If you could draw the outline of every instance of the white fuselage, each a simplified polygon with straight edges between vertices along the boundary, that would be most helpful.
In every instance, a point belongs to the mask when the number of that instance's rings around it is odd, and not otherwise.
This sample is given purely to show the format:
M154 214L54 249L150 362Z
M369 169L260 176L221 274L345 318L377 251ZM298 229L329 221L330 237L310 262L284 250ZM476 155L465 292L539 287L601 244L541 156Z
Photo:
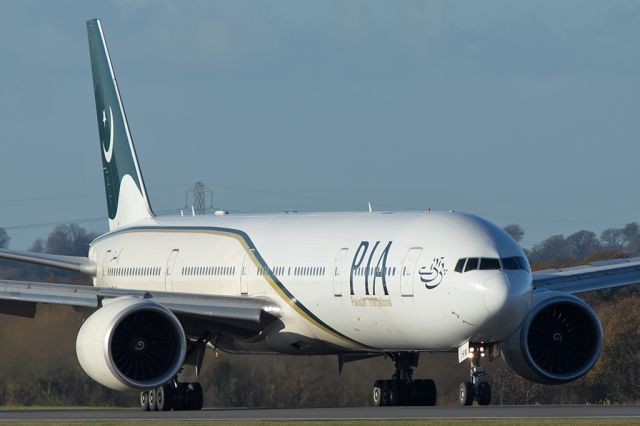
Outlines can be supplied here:
M524 257L522 249L500 228L475 216L451 212L382 213L290 213L255 215L228 215L146 219L101 236L92 243L89 257L98 263L98 273L94 281L95 286L189 293L267 298L279 304L282 310L280 320L258 338L247 341L226 341L226 349L240 351L315 354L355 351L427 350L436 351L453 350L467 341L495 342L507 337L520 325L529 310L531 295L531 272L524 270L475 270L462 273L454 270L458 259Z

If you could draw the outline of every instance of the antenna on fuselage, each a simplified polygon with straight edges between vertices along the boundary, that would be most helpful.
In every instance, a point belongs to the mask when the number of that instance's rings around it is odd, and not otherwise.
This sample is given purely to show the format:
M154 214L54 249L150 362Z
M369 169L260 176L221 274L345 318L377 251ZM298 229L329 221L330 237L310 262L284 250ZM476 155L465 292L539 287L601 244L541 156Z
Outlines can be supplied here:
M373 211L372 205L371 202L368 202L368 209L371 214Z

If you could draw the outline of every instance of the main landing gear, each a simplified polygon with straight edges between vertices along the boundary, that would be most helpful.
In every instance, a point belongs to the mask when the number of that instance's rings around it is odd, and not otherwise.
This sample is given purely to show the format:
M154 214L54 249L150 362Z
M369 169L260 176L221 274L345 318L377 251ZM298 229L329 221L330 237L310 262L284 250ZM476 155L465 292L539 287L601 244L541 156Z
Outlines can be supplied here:
M210 334L205 334L197 340L192 340L188 342L188 349L183 366L177 376L170 382L160 387L140 393L140 407L145 411L196 410L201 410L203 405L203 391L201 386L197 381L201 368Z
M378 380L374 383L373 390L373 406L417 405L432 406L436 404L436 390L435 381L428 379L412 379L413 368L417 367L419 356L419 352L395 352L388 354L395 364L395 372L390 380Z
M174 380L173 382L164 385L164 386L140 393L140 406L145 411L151 411L190 410L201 410L203 403L203 393L202 388L199 383L195 382L189 383L180 383Z
M459 385L459 401L460 405L470 406L476 399L479 405L489 405L491 401L491 387L489 383L485 381L481 381L482 377L488 373L480 364L480 360L488 354L488 349L481 345L470 345L469 349L470 371L470 382L464 382Z

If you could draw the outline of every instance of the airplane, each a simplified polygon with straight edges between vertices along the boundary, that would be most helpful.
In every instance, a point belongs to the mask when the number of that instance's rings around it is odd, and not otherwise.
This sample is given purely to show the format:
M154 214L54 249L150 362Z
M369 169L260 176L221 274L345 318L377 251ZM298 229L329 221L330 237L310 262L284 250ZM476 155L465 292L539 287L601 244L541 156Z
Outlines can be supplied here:
M303 213L253 214L220 213L188 217L156 216L151 207L100 20L92 18L87 25L100 146L107 203L109 231L91 242L87 258L8 250L0 250L0 257L79 272L92 278L93 286L0 280L0 313L34 318L39 304L59 304L83 308L91 312L77 334L76 351L81 368L95 381L115 391L137 391L142 410L199 410L203 404L203 389L197 382L206 348L232 353L338 356L340 370L345 363L382 355L395 362L393 377L374 381L370 400L374 406L436 405L437 393L434 381L412 377L422 352L457 352L459 362L469 362L469 380L460 384L458 397L460 405L490 404L491 392L484 361L502 356L511 369L532 382L560 385L577 379L594 367L603 346L603 331L595 311L575 294L640 283L640 258L605 261L572 268L532 272L523 249L501 228L479 216L451 211Z

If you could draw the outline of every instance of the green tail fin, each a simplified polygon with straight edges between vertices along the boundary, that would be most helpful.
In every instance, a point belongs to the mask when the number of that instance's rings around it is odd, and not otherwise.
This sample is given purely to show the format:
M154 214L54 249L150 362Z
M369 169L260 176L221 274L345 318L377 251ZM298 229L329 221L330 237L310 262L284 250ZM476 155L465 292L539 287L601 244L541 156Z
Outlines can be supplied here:
M135 221L153 216L126 117L105 39L100 21L94 19L87 21L87 26L92 72L102 159L110 229L116 229Z

